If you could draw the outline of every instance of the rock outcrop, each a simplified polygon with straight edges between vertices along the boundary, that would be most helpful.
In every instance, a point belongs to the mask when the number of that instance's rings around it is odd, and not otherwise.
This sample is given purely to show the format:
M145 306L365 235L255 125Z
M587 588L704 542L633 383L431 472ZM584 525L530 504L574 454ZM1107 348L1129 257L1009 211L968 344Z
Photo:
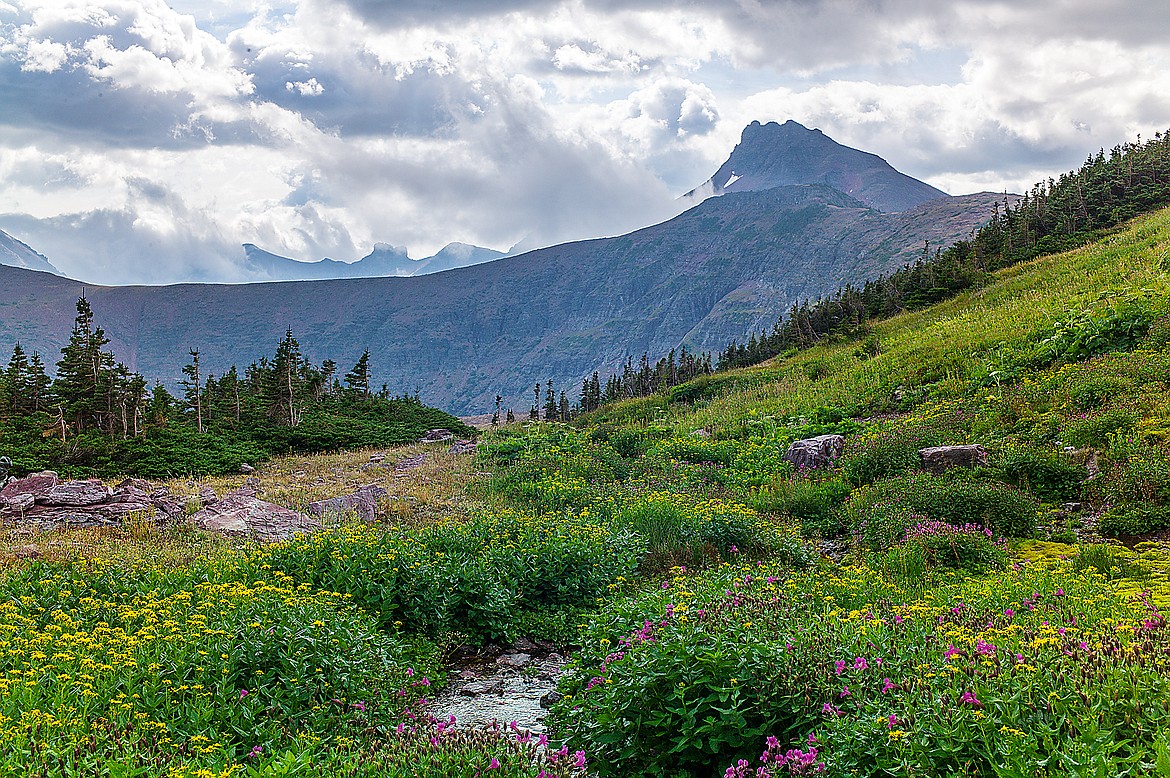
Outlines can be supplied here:
M253 489L245 487L230 493L192 515L191 520L198 528L244 539L271 542L287 540L298 534L320 530L320 523L304 515L256 497Z
M375 484L370 484L361 487L354 493L312 502L306 506L306 512L312 516L336 519L353 513L365 522L372 522L376 519L379 501L388 497L387 490Z
M988 461L988 452L982 445L950 445L924 448L918 451L924 468L929 472L935 475L939 475L953 467L959 467L972 468L978 466L985 466Z
M10 481L0 493L0 520L13 520L47 529L57 528L117 525L134 515L170 522L186 521L190 506L199 508L190 518L199 528L254 540L274 541L287 539L298 533L320 529L320 523L301 514L257 498L253 484L219 498L211 488L203 487L196 497L189 498L172 494L166 487L157 487L140 479L127 479L112 489L95 480L61 481L55 472L45 471ZM367 490L364 495L376 499L376 493ZM384 496L386 492L378 487L371 487Z
M823 469L831 466L841 455L844 449L844 437L836 434L828 434L795 441L788 448L785 458L799 470L808 470Z

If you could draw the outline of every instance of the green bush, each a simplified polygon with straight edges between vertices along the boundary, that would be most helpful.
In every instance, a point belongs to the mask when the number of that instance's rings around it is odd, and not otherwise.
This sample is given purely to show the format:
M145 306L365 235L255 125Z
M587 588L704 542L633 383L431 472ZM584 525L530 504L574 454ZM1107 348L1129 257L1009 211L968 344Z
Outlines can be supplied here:
M783 513L791 516L800 522L802 533L807 536L837 537L845 529L838 511L850 493L850 486L839 477L814 474L806 477L793 476L754 491L747 500L747 504L757 511L769 513Z
M839 464L847 480L855 486L862 486L887 478L921 469L921 459L917 451L926 447L962 442L965 438L965 419L960 413L948 412L928 419L899 422L873 434L849 438Z
M1073 462L1070 457L1059 452L1019 448L1013 448L1001 454L994 469L1002 481L1031 492L1045 502L1060 502L1074 499L1079 495L1081 483L1086 475L1084 467Z
M1005 484L968 478L947 478L924 475L913 475L883 481L853 492L843 509L851 528L860 535L871 550L879 551L887 549L893 538L910 527L911 516L917 515L959 526L971 524L986 528L999 535L1025 537L1035 533L1039 505L1035 499L1021 490Z
M1170 506L1152 505L1127 505L1109 509L1101 517L1099 530L1104 537L1128 537L1145 535L1170 528Z

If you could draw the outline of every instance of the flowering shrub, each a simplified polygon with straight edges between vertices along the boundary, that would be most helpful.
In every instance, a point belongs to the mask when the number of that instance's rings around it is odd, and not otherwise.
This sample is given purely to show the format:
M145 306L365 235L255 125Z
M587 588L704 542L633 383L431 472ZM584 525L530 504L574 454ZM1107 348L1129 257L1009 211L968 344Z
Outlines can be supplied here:
M962 412L945 406L935 406L918 415L892 422L884 428L864 435L848 437L840 465L846 478L854 487L871 484L877 481L921 469L921 459L917 452L924 447L962 442L966 436L965 425L966 419Z
M1037 525L1038 502L1033 497L1018 489L1001 483L964 478L937 477L921 474L882 481L853 492L843 509L848 522L870 550L884 550L899 541L917 515L955 525L975 524L1002 535L1020 537L1032 535Z
M562 684L566 697L555 707L555 722L568 747L589 751L600 774L753 775L740 760L766 768L773 777L823 768L824 774L1015 775L1140 772L1170 728L1170 713L1160 703L1170 692L1170 632L1147 596L1132 596L1094 573L1073 574L1067 562L1046 570L1027 566L983 576L942 581L932 589L904 587L868 569L826 569L796 574L765 564L729 566L696 578L675 577L666 588L621 601L589 622L573 674Z
M0 775L105 774L99 767L110 762L146 768L159 775L172 765L221 769L259 755L338 741L368 727L390 724L410 698L396 694L400 687L411 688L407 673L435 674L436 651L425 644L376 631L373 623L338 595L308 592L277 573L255 583L218 579L205 570L121 569L93 560L84 566L35 564L0 581ZM218 560L231 576L231 559Z
M995 538L991 530L977 525L956 526L937 521L920 521L908 530L897 553L918 555L926 567L945 567L972 572L981 572L988 569L1003 569L1007 560L1006 540Z

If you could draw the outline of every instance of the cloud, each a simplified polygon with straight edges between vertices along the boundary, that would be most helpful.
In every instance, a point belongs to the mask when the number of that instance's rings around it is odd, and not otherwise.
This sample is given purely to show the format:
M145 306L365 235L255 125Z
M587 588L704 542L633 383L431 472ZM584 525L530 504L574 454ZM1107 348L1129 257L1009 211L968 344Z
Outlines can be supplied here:
M0 227L14 231L66 271L94 280L238 279L239 244L248 241L299 259L358 259L377 241L408 246L417 257L455 240L502 248L616 233L673 215L674 197L705 179L726 157L747 122L795 119L849 145L878 153L900 169L949 191L1018 189L1079 164L1089 152L1169 126L1170 5L1112 0L1071 0L1031 5L1003 0L682 0L457 0L453 2L328 0L91 0L0 0L0 212Z

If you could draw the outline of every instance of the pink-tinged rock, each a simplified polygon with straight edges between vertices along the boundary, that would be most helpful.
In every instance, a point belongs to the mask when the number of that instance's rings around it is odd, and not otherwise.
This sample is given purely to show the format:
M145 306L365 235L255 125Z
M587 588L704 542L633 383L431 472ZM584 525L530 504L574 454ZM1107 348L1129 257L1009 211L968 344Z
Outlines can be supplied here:
M191 517L196 526L202 529L229 535L267 542L286 540L298 534L320 530L321 526L318 522L281 506L258 499L247 489L227 494L215 503L200 510Z
M53 471L43 471L9 482L0 492L1 497L10 498L23 494L30 494L36 497L46 492L59 484L58 474Z
M37 496L37 502L44 505L77 507L95 505L106 502L112 495L111 490L99 481L90 481L71 481L57 484L42 494Z

